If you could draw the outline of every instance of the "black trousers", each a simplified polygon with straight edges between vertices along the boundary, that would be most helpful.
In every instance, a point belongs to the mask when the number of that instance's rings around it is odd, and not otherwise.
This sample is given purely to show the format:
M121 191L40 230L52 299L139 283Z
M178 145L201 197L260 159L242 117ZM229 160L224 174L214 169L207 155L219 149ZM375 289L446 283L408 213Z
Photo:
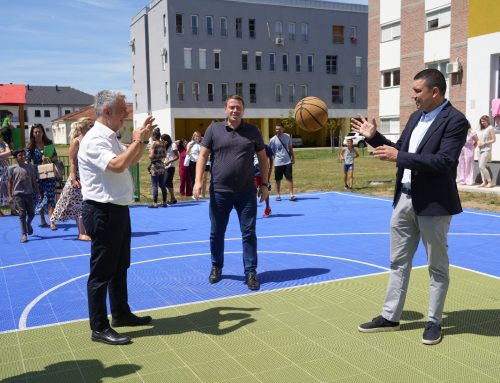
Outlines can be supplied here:
M129 210L128 206L124 206L87 200L83 206L82 216L84 225L87 232L92 237L91 246L90 272L87 284L90 329L97 331L101 331L110 326L107 314L106 297L109 290L109 298L111 313L114 318L124 317L132 313L128 304L127 273L130 263L131 228Z

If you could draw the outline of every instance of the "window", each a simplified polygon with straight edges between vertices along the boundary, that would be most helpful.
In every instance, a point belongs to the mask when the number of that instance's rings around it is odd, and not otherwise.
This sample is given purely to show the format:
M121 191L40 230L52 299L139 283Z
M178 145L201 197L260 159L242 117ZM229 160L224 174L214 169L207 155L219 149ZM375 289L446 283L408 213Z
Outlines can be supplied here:
M166 49L163 49L161 52L162 70L165 71L167 67L168 59L168 54Z
M250 82L249 87L250 103L256 103L256 85L255 83L251 83Z
M242 38L242 19L243 18L239 17L235 19L236 27L236 37L238 38Z
M271 71L275 71L275 59L276 61L275 53L270 53L269 56L269 70Z
M207 86L207 93L209 103L214 101L214 84L212 83L208 83Z
M64 114L66 115L71 113L71 110L65 110Z
M249 25L248 23L249 31L249 38L254 39L256 38L256 23L255 19L249 19Z
M281 37L283 34L283 23L280 21L276 21L275 24L275 34L277 37Z
M44 110L44 117L50 117L51 115L50 110Z
M183 14L179 13L177 13L176 16L176 33L180 34L184 33L183 28Z
M242 66L242 70L248 70L248 53L247 51L243 51L241 57Z
M41 117L41 110L35 110L35 114L34 112L35 117Z
M207 35L212 36L213 34L213 29L214 25L213 20L213 16L206 16L206 23Z
M397 22L388 24L381 27L381 42L385 42L398 39L400 38L400 32L401 30L400 23L399 21Z
M222 100L223 102L227 100L228 94L228 84L226 83L222 83L221 86L221 94Z
M399 134L400 132L400 119L396 117L397 118L385 118L381 117L380 120L380 132L384 134L390 134L388 133Z
M192 88L193 100L195 101L199 101L200 99L200 86L199 82L193 82L192 84Z
M331 87L332 95L332 103L337 104L343 104L343 86L340 86L334 85Z
M275 101L277 102L281 102L282 96L282 88L281 84L275 84Z
M184 82L178 82L177 85L177 96L179 101L183 101L184 99Z
M304 41L308 41L308 23L302 23L301 26L301 30L302 40Z
M295 59L295 68L296 72L300 72L301 70L301 54L296 54Z
M451 21L451 13L450 6L442 9L428 13L427 16L427 31L431 31L437 29L449 26Z
M169 93L168 82L165 82L165 102L168 103L169 95Z
M192 69L192 65L191 54L192 49L190 48L184 48L184 69Z
M340 25L333 25L332 28L333 45L334 44L344 44L344 26Z
M238 83L235 84L235 90L236 94L242 97L243 97L243 83L238 82Z
M255 61L256 70L262 70L262 52L256 52Z
M289 84L288 87L288 101L291 103L293 103L295 99L295 85L291 84Z
M214 50L214 69L219 70L221 69L221 51L219 50Z
M220 32L222 37L227 37L228 32L228 28L227 19L226 17L221 17L220 20Z
M329 74L337 74L337 56L329 55L327 55L326 58L326 73Z
M447 80L449 76L446 71L447 64L449 63L449 59L445 61L436 62L432 63L427 63L426 66L427 68L432 69L436 69L440 71L445 77L446 81Z
M397 69L395 70L382 72L382 88L386 88L390 87L399 86L400 84L400 71L401 70Z
M358 37L357 28L356 26L351 26L351 32L350 37L351 41L357 41Z
M361 74L362 58L361 56L356 56L355 59L355 71L356 75L360 75Z
M301 99L307 97L308 95L307 85L300 85L300 95Z
M163 35L166 36L167 32L167 19L165 14L163 14Z
M207 67L206 50L207 49L199 49L199 67L201 70L205 70Z
M196 15L191 15L191 24L192 34L194 35L198 35L198 16Z
M287 55L286 53L282 55L282 65L283 71L288 71L288 53Z
M314 70L314 56L312 55L308 55L307 59L308 67L308 72L313 72Z
M349 102L353 104L356 103L356 86L351 86L349 89Z
M295 40L295 36L296 30L295 23L293 22L289 22L288 25L288 36L290 40Z

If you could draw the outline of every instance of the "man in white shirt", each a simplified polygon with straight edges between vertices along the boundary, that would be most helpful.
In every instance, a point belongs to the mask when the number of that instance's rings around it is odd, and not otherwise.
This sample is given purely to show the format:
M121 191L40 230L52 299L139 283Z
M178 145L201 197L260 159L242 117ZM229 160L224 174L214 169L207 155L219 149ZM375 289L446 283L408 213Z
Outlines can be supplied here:
M116 135L128 114L124 95L113 91L103 90L96 95L95 106L97 119L94 125L81 142L78 157L79 174L84 202L82 215L86 231L92 237L91 247L90 270L87 286L90 324L92 332L91 340L114 345L130 343L131 337L120 334L111 328L107 317L106 296L109 290L109 296L113 327L145 325L151 321L151 316L139 317L133 314L128 304L127 279L127 272L130 262L131 225L128 206L133 200L133 185L131 175L128 168L138 163L145 149L152 132L154 118L150 116L146 118L141 128L134 130L132 143L126 148L120 144Z

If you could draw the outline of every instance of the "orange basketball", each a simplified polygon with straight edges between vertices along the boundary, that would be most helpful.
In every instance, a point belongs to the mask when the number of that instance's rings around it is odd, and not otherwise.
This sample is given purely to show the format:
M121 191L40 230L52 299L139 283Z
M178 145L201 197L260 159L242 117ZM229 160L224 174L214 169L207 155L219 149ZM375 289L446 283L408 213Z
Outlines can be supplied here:
M324 127L328 119L328 108L325 102L316 97L305 97L298 102L294 111L294 117L299 127L304 130L312 132L316 131Z

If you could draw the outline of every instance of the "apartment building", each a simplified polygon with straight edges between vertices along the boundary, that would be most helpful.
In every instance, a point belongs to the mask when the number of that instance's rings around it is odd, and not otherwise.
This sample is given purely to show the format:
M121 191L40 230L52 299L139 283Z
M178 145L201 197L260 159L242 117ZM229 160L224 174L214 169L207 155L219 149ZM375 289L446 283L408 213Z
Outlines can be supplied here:
M244 97L246 104L245 117L260 127L265 140L274 134L273 124L280 119L288 117L298 101L305 96L317 96L327 103L330 117L338 119L345 130L349 130L349 118L366 112L367 100L367 19L368 11L367 6L314 0L153 0L133 18L130 29L131 35L129 44L132 56L134 124L140 123L148 113L153 114L162 130L177 138L189 138L194 130L204 131L212 120L224 118L223 109L224 101L228 95L238 94ZM300 134L305 142L324 145L329 134L326 128L314 133L298 131L288 133Z

